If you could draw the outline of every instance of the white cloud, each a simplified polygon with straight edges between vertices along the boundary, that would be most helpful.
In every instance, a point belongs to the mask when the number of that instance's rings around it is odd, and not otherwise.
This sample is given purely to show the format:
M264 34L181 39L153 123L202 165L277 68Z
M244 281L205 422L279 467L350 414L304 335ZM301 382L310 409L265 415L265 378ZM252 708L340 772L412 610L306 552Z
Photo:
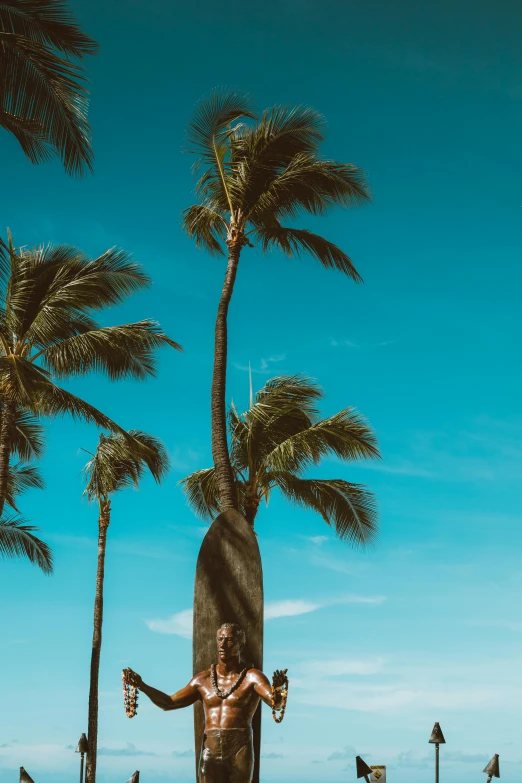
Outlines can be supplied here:
M267 620L282 617L295 616L312 612L322 607L321 604L314 603L309 601L299 600L283 600L268 602L265 604L264 617Z
M146 624L151 631L164 634L173 634L181 636L185 638L192 638L192 631L193 613L192 609L187 609L171 615L168 619L156 619L146 620Z
M315 545L320 546L324 543L329 540L329 536L324 536L318 535L320 536L316 536L308 537L308 540Z
M386 600L385 596L370 596L347 595L317 602L298 599L285 599L265 603L264 617L265 621L285 617L297 616L315 611L328 606L342 604L370 604L377 605L381 604ZM146 624L151 631L159 633L177 635L187 638L192 638L192 631L193 613L192 609L186 609L172 615L165 619L157 619L145 620Z

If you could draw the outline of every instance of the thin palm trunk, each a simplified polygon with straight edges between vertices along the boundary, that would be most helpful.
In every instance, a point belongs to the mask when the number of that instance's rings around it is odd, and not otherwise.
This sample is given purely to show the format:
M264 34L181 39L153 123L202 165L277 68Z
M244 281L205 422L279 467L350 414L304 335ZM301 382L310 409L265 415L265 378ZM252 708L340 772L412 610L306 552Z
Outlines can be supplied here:
M14 403L4 399L2 414L2 423L0 431L0 517L2 516L4 508L8 481L10 453L11 453L12 436L16 413L16 407Z
M104 572L107 530L110 520L110 502L105 499L100 499L99 504L100 509L98 547L98 557L94 611L94 622L90 674L90 683L88 713L88 739L89 749L86 766L86 783L95 783L96 777L98 724L98 695L100 656L102 640Z
M255 490L249 480L249 482L246 487L244 504L245 508L245 517L253 529L256 516L259 508L260 500Z
M229 304L232 296L242 245L241 239L228 242L229 251L227 269L217 314L215 329L214 362L211 397L212 454L215 467L221 510L238 509L238 504L233 471L230 460L227 437L226 408L227 334L227 319Z

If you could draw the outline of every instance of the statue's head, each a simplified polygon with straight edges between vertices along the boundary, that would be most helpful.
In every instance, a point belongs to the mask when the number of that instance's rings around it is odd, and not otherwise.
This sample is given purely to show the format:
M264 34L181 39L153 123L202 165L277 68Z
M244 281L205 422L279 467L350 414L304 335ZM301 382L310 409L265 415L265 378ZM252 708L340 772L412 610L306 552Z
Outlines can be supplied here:
M226 661L235 657L239 658L246 641L246 637L245 633L241 627L234 623L223 623L218 631L216 639L217 643L218 656L220 661Z

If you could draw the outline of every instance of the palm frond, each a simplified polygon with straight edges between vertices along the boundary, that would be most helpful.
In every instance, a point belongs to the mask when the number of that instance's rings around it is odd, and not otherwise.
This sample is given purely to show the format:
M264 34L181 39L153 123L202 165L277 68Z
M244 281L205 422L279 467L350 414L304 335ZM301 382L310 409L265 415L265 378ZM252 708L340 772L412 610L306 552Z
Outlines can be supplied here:
M376 499L372 492L363 485L353 484L343 480L301 479L287 472L271 475L277 485L288 499L297 505L313 510L320 514L326 523L334 528L337 536L342 540L347 540L353 545L363 546L372 542L377 534L378 526Z
M92 152L90 140L90 129L87 118L88 102L82 68L70 62L45 45L22 35L0 30L0 66L3 76L0 88L0 105L11 115L35 122L39 125L38 138L44 133L48 142L60 157L67 173L80 175L92 169Z
M278 225L267 225L256 229L255 234L261 241L263 252L277 247L292 259L294 255L298 257L304 252L309 254L317 260L326 268L335 268L349 276L356 282L362 282L362 278L357 271L348 255L337 246L322 237L304 229L289 228Z
M38 528L27 524L27 519L12 517L4 517L0 522L0 555L4 557L25 557L33 564L37 565L45 574L51 574L53 570L52 552L48 545L34 535Z
M166 450L161 441L153 436L138 430L130 430L124 438L121 434L101 435L95 454L83 469L87 480L84 494L91 500L106 498L115 492L128 487L137 487L145 469L148 468L156 481L161 482L170 467Z
M289 471L299 473L314 464L318 464L324 457L332 454L343 460L355 461L355 460L376 458L380 456L375 435L363 417L354 408L347 408L332 416L317 422L305 429L292 435L277 445L264 459L262 464L265 469L271 472Z
M242 416L234 420L229 414L229 427L231 435L231 448L233 463L243 470L249 465L251 469L260 465L264 457L268 454L279 444L295 434L310 427L317 418L318 413L316 401L322 397L322 391L315 381L303 375L299 374L292 376L280 376L270 379L263 388L256 392L256 400Z
M13 114L0 106L0 126L13 135L19 143L22 150L32 164L37 164L51 160L55 153L49 143L48 137L40 123L35 120L30 119Z
M76 419L94 423L100 427L123 435L124 438L129 438L128 433L112 420L96 408L75 395L59 387L50 380L49 373L42 368L24 359L14 356L0 356L0 384L4 389L4 396L21 408L25 408L37 415L55 416L67 414Z
M222 144L223 140L219 137L228 131L230 125L243 117L255 119L250 98L246 93L216 89L202 99L197 106L192 119L189 124L187 134L188 151L196 156L205 164L213 166L216 162L216 151Z
M196 247L205 249L212 255L223 255L224 251L221 243L226 240L227 232L227 225L222 216L215 210L205 205L196 204L183 211L183 228L191 238L195 240Z
M237 188L239 192L243 210L248 213L274 181L298 155L313 156L323 138L324 118L314 109L304 106L291 107L276 106L264 111L258 123L239 134L234 134L231 138L231 156L235 177L238 181Z
M184 492L187 496L188 504L200 518L207 519L213 519L216 515L220 513L220 508L215 468L210 468L197 471L183 479L179 483L182 487Z
M15 464L9 465L7 483L6 489L5 502L12 507L15 511L19 512L15 498L29 489L43 489L45 485L43 478L39 471L35 466L20 462Z
M68 55L80 58L97 53L98 45L95 41L84 33L76 22L65 0L0 0L0 30L20 35L44 45L50 46Z
M264 111L257 123L238 136L233 136L232 145L236 162L243 162L273 171L285 166L298 154L311 154L316 152L319 145L324 139L325 118L318 112L309 106L297 106L293 107L277 105Z
M15 424L12 435L12 449L24 462L34 458L40 458L43 453L45 445L44 436L44 427L37 418L27 410L18 408L16 412Z
M58 339L62 339L97 326L88 316L90 310L98 310L121 303L126 297L150 285L150 278L127 251L114 247L92 260L79 249L66 245L50 245L38 247L20 254L17 274L9 294L9 304L19 322L17 333L36 346L44 347Z
M160 347L169 346L181 352L181 347L165 335L157 322L147 319L133 324L101 328L71 337L47 348L41 353L44 366L58 378L74 375L81 375L93 370L105 372L112 381L130 376L139 379L155 375L155 362L154 351Z
M294 156L282 171L274 171L272 177L268 180L266 189L247 205L249 219L256 225L262 225L275 219L296 218L302 209L314 215L323 215L335 206L349 207L369 200L369 192L362 170L352 164L346 164L331 160L323 160L314 155L301 153Z

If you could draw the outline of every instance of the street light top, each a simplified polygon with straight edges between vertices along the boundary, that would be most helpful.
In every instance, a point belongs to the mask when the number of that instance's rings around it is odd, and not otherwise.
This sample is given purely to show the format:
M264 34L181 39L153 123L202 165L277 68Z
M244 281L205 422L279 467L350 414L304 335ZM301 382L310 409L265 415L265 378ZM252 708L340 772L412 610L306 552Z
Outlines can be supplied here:
M20 783L34 783L33 779L31 777L25 770L23 766L21 766L20 769Z
M428 743L437 744L445 744L446 742L440 726L438 722L436 722L433 729L431 736Z
M356 768L357 778L366 777L367 775L371 775L373 771L360 756L356 756Z
M487 774L491 777L495 777L500 778L499 769L499 754L495 754L483 771L483 772Z
M88 753L88 741L85 733L82 733L82 734L75 752L80 752L78 753L84 754Z
M131 777L127 782L128 783L139 783L139 778L140 772L137 770L136 770Z

